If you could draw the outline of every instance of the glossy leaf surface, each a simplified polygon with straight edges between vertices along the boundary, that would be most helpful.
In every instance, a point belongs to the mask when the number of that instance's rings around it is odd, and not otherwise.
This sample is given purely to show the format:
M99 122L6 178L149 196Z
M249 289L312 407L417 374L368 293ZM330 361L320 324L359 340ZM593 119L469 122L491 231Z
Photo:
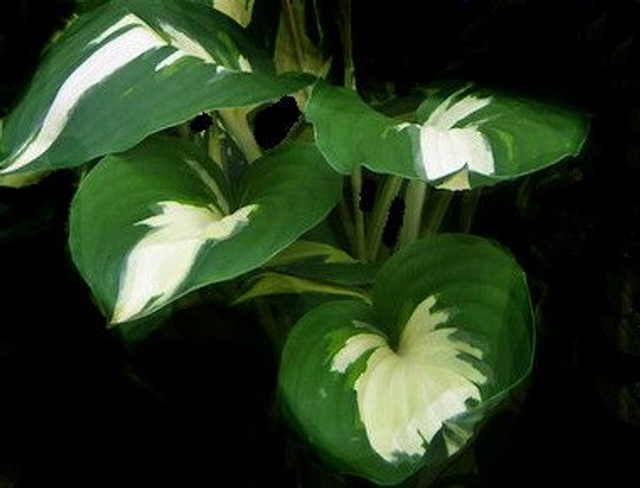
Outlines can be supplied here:
M142 318L196 288L233 278L261 265L325 217L339 199L341 179L331 170L316 149L308 145L286 146L255 162L243 176L237 198L232 198L222 176L215 171L216 165L191 146L176 139L154 137L129 152L104 158L83 181L72 205L70 231L70 245L74 260L110 321L115 323Z
M264 102L298 90L308 84L312 78L304 76L276 76L269 56L252 43L238 24L209 6L185 0L115 0L78 17L50 47L22 100L5 121L0 148L0 173L73 167L98 156L129 149L152 133L188 120L203 111Z
M281 362L279 386L285 412L302 436L334 467L386 485L399 483L421 468L445 460L465 445L474 433L478 424L530 371L533 353L533 324L528 292L523 272L507 252L492 242L473 236L443 234L408 246L390 259L377 274L371 307L361 301L333 301L310 311L296 324L287 341Z
M479 90L470 84L453 88L442 87L425 90L425 99L415 113L415 122L401 122L377 112L350 90L319 83L315 87L306 110L307 119L314 124L317 144L329 162L339 172L349 175L356 167L365 166L377 172L424 180L440 188L455 190L474 188L516 178L534 172L570 156L578 154L586 137L588 125L584 116L571 110L531 100Z

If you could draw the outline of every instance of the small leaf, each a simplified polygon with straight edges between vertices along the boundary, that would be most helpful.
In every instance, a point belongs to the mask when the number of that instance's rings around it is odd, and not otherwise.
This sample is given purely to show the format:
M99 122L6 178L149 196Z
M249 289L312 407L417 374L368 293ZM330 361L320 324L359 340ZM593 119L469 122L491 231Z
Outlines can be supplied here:
M355 260L345 252L326 243L299 240L295 242L290 246L282 251L268 262L265 266L270 267L282 266L292 264L311 259L315 260L319 260L324 263L351 263Z
M252 279L247 290L234 300L234 304L239 304L263 296L285 294L301 294L310 293L336 295L354 297L370 302L370 298L364 291L352 287L307 279L280 273L270 272L266 272L258 275Z
M21 188L38 183L50 173L47 171L36 171L34 172L15 174L0 175L0 187Z
M512 257L497 245L478 237L442 234L408 246L388 260L377 275L371 307L360 301L332 301L308 312L294 327L284 348L279 375L279 389L285 413L304 440L314 447L329 464L342 471L359 475L379 484L388 485L400 483L420 469L445 460L464 446L473 435L479 423L530 372L533 355L533 320L524 274Z
M72 205L70 229L70 246L75 263L93 291L101 307L113 324L143 318L192 290L210 284L230 279L258 267L324 218L339 199L341 182L313 147L304 145L284 147L255 162L243 177L238 200L232 199L221 174L216 172L217 166L189 144L175 139L155 137L126 153L104 158L83 181ZM313 192L314 199L305 198Z
M294 243L263 265L262 270L330 284L353 287L373 284L375 275L380 267L377 263L365 263L355 260L345 252L328 244L301 240Z
M247 27L251 21L255 0L213 0L213 7L217 10L227 15L233 19L239 24L244 27Z
M318 146L332 166L341 173L348 174L356 167L365 166L377 172L424 180L439 188L454 190L474 188L516 178L534 172L570 156L578 155L586 137L588 125L584 116L571 110L521 98L511 97L476 89L470 84L454 89L438 88L425 90L426 98L416 113L417 122L399 122L376 111L363 102L354 91L318 83L315 87L306 110L307 119L314 124Z
M292 71L302 71L320 77L326 77L330 69L332 61L331 57L324 55L321 48L312 41L307 33L306 22L307 10L316 6L307 0L286 0L289 5L291 18L288 18L288 12L284 9L280 15L280 20L276 38L274 58L274 62L278 73L284 73ZM295 38L292 32L290 22L295 30ZM318 11L314 11L314 15L319 15Z
M303 278L322 281L340 285L355 286L371 285L374 281L375 275L378 269L378 263L365 263L356 261L351 263L334 263L304 262L287 265L275 266L267 269Z
M338 295L360 298L370 302L370 297L360 286L372 284L377 268L375 264L357 262L345 252L325 243L306 241L297 241L269 261L249 279L247 289L234 302L239 303L261 296L276 294L299 294L310 293Z
M77 18L51 46L41 64L24 98L6 120L0 148L0 173L72 167L99 156L128 149L152 133L189 120L201 112L264 102L298 90L310 83L311 78L303 76L276 76L268 55L251 42L240 26L226 16L203 4L176 0L114 0Z

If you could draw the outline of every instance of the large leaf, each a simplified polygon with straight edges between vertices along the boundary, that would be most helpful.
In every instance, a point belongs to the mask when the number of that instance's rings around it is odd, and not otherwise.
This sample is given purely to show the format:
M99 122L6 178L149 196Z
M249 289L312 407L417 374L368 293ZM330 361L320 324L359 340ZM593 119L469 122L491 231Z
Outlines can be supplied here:
M177 140L155 137L126 153L104 158L84 179L72 205L70 231L70 244L74 260L110 321L116 323L143 317L190 291L208 284L230 279L261 265L325 217L340 198L341 179L329 168L314 146L301 145L284 147L255 162L243 177L237 203L229 199L222 177L216 173L210 174L204 167L214 170L216 166L193 148Z
M312 310L297 323L287 339L280 366L279 389L286 414L304 438L332 465L342 471L358 474L380 484L396 484L412 475L420 468L444 461L467 443L480 421L530 372L534 345L532 315L524 274L512 257L496 244L478 237L444 233L402 249L385 264L376 278L371 307L361 301L333 301Z
M335 169L346 175L361 164L379 173L395 174L413 179L421 179L439 187L453 190L473 188L515 178L536 171L559 161L567 156L578 154L586 137L588 127L585 117L575 111L526 99L478 90L470 85L425 90L426 98L416 113L416 122L400 122L373 110L351 90L318 83L315 87L306 110L307 119L313 123L319 148Z
M276 76L268 56L248 39L241 27L228 17L203 4L184 0L115 0L79 17L53 44L40 66L22 101L6 120L0 150L0 173L75 166L95 157L131 148L150 134L187 120L202 111L263 102L300 89L311 81L307 76Z

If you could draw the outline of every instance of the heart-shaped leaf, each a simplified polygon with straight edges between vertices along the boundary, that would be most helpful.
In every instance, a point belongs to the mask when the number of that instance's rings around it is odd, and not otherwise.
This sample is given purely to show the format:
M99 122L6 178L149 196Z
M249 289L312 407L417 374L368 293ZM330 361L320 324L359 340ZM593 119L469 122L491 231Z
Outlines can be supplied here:
M279 388L286 414L305 440L315 448L327 462L340 470L357 474L383 485L398 484L421 468L445 460L466 444L480 422L530 371L533 353L533 332L532 313L524 274L512 257L496 244L478 237L442 234L406 247L384 264L375 280L372 306L360 301L333 301L310 311L294 327L287 340L280 367Z
M575 111L526 99L506 96L476 89L470 84L453 88L438 88L425 90L426 98L415 114L417 122L400 122L373 110L351 90L335 87L319 82L314 89L306 110L307 119L314 124L318 147L335 169L344 174L349 174L357 167L363 165L377 172L398 175L413 179L421 179L441 188L454 190L478 187L512 179L533 172L557 162L565 157L578 154L586 137L588 126L585 117Z
M201 3L185 0L114 0L81 16L70 25L49 49L22 101L6 120L0 148L0 173L69 167L77 165L96 157L130 148L152 133L188 120L203 111L264 102L298 90L312 81L310 76L276 76L268 55L251 42L241 27L228 17Z
M126 153L106 157L84 178L72 205L70 229L70 246L76 264L112 323L118 323L146 316L179 297L198 287L230 279L260 266L324 218L340 198L341 179L329 167L316 149L309 145L285 146L255 162L242 178L237 204L231 199L221 174L208 172L205 168L215 171L216 166L190 145L176 139L155 137Z

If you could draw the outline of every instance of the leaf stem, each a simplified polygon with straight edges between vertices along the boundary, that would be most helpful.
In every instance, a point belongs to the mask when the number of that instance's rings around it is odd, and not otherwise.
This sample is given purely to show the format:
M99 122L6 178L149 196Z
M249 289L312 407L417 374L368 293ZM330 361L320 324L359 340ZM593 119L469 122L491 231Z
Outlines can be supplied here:
M288 34L288 38L292 46L295 63L298 72L305 72L305 52L302 46L301 39L301 35L296 20L296 16L291 4L291 0L281 0L281 23L284 22L284 26L280 25L279 29L285 28ZM306 87L293 95L300 110L304 111L306 105L311 93L311 87Z
M366 260L367 255L366 250L365 225L364 215L360 207L360 198L362 187L362 175L361 168L358 167L352 172L351 179L352 202L355 225L355 243L354 254L357 259Z
M187 122L182 124L181 124L177 127L178 129L178 133L181 139L188 141L191 141L191 133L189 127L189 123Z
M469 233L473 225L474 219L477 209L481 194L481 189L467 191L463 194L461 199L460 220L460 230L465 233Z
M381 246L383 234L391 204L394 199L398 194L404 181L401 177L394 175L389 175L386 179L379 196L376 200L372 212L370 232L367 238L367 258L372 261L376 260Z
M267 298L259 297L254 300L255 309L257 313L259 321L265 333L268 337L277 352L280 353L284 347L285 337L276 319L270 304Z
M282 12L286 27L291 37L295 56L299 71L304 71L304 58L300 43L300 36L298 31L294 14L291 5L290 0L281 0L281 4Z
M341 16L340 27L342 42L344 69L344 85L349 88L356 90L356 80L353 59L351 19L351 0L339 0L339 7ZM367 255L364 215L360 207L360 199L362 188L362 169L359 167L352 172L351 178L352 200L355 225L355 239L354 254L358 259L367 260Z
M246 118L246 114L247 108L231 108L229 109L221 109L218 111L224 125L249 163L251 163L263 155L261 149L257 143Z
M341 25L341 29L343 53L344 75L344 85L349 88L356 89L356 84L355 69L353 59L352 25L352 15L351 0L341 0L339 3L342 19Z
M356 251L355 229L353 221L351 216L349 212L348 206L346 202L343 197L340 201L338 206L340 218L347 240L351 252L355 255Z
M218 117L214 114L214 119L212 125L207 130L205 135L206 139L206 147L209 158L224 171L224 159L223 155L224 139L224 135L220 130L218 123Z
M448 211L453 196L453 192L445 190L441 190L432 192L427 208L428 210L422 232L421 237L423 237L437 233Z
M403 223L401 230L398 244L398 248L401 248L416 241L419 238L422 221L424 204L427 196L427 186L425 182L420 180L412 180L408 182L405 197L405 211Z

